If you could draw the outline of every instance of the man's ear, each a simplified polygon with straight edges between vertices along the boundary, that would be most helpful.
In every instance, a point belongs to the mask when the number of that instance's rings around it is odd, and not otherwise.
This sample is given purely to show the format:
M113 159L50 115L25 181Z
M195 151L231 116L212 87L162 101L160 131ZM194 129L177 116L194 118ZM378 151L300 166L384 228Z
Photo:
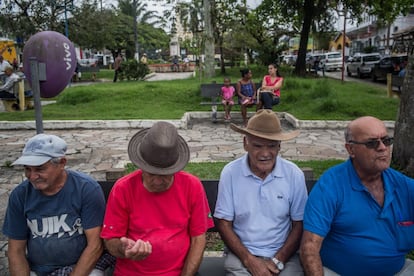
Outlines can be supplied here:
M346 142L345 147L350 157L354 157L354 154L352 145L348 143L347 144Z
M60 165L61 163L64 167L66 165L67 161L66 157L62 157L61 159L60 157Z

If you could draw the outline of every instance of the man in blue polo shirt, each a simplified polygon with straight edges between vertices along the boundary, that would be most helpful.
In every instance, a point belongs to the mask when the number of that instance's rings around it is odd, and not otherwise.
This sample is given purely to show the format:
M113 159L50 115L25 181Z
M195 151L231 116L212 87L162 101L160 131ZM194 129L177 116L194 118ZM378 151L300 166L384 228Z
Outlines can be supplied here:
M310 194L305 210L304 221L304 232L301 245L301 258L306 275L414 275L414 261L404 259L406 255L414 246L414 180L390 168L392 137L389 136L384 123L376 118L367 116L359 118L351 122L345 131L345 146L350 157L347 161L328 170L322 175Z
M225 268L227 275L242 276L252 275L269 276L277 275L284 276L294 276L303 275L303 271L297 254L303 229L302 223L307 194L304 174L295 164L278 156L281 146L281 141L292 139L298 135L298 131L286 132L282 131L280 122L276 114L271 109L262 109L250 118L246 128L241 128L231 123L231 129L244 135L243 142L247 154L231 162L225 166L221 174L219 185L217 201L214 215L218 220L217 227L228 249L225 261Z

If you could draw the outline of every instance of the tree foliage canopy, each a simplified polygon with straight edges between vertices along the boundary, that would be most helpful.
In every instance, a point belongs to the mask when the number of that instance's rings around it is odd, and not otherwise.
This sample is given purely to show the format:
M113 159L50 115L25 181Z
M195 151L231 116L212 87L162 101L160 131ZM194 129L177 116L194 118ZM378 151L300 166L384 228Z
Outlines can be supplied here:
M131 18L132 3L137 1L136 9L139 27L138 40L144 49L167 49L169 38L165 31L160 26L164 23L157 18L154 12L146 10L147 4L143 1L120 0L119 9L113 6L109 8L99 8L96 0L71 1L67 0L3 0L3 4L0 10L0 28L4 33L0 35L17 38L24 43L35 33L47 30L55 31L65 34L65 22L68 26L68 35L70 40L80 47L97 50L108 49L114 52L124 49L131 52L134 46L133 29L133 22ZM65 12L68 19L65 21Z

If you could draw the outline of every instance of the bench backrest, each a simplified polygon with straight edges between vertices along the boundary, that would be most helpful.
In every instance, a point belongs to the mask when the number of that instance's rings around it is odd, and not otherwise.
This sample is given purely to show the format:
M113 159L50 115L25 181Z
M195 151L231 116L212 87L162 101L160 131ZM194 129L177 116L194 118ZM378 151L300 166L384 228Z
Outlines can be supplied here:
M219 97L221 93L221 87L224 85L220 83L211 83L209 84L201 84L201 88L200 86L201 92L201 96L207 98ZM259 83L255 83L256 88L257 90L260 86L261 88L261 82L257 82ZM233 86L236 90L236 83L232 83L231 86Z
M209 205L211 212L214 213L217 198L218 190L218 186L219 180L203 180L201 181L205 190ZM112 188L115 182L113 181L99 181L99 185L100 184L105 196L105 199L107 199ZM306 180L306 184L308 192L309 193L313 187L316 182L316 180ZM216 232L218 231L216 227L214 226L207 231L212 232Z

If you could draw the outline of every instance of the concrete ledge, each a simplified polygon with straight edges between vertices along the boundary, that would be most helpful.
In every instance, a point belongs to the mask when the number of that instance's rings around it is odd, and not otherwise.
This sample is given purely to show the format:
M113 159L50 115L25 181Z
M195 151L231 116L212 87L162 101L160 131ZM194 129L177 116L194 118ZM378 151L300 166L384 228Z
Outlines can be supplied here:
M147 120L142 120L55 120L43 120L43 128L48 130L71 129L110 129L149 128L156 122L165 119L153 120ZM277 112L278 116L288 121L294 128L301 129L344 129L350 121L342 121L332 120L328 121L320 120L299 120L289 113L281 112ZM189 121L192 119L211 119L211 112L186 112L181 119L173 120L164 120L171 123L180 129L187 129ZM0 130L20 130L36 129L36 125L35 121L0 121ZM394 130L395 121L385 121L384 123L389 130ZM238 113L234 113L233 117L236 119L242 116ZM223 117L225 112L217 112L218 117ZM248 116L252 116L255 112L248 112Z
M159 120L81 120L65 120L59 121L47 120L43 122L43 128L51 130L66 129L100 129L133 128L146 128L150 127ZM36 129L35 121L0 121L0 130ZM187 122L180 120L166 120L174 125L178 128L187 128Z

